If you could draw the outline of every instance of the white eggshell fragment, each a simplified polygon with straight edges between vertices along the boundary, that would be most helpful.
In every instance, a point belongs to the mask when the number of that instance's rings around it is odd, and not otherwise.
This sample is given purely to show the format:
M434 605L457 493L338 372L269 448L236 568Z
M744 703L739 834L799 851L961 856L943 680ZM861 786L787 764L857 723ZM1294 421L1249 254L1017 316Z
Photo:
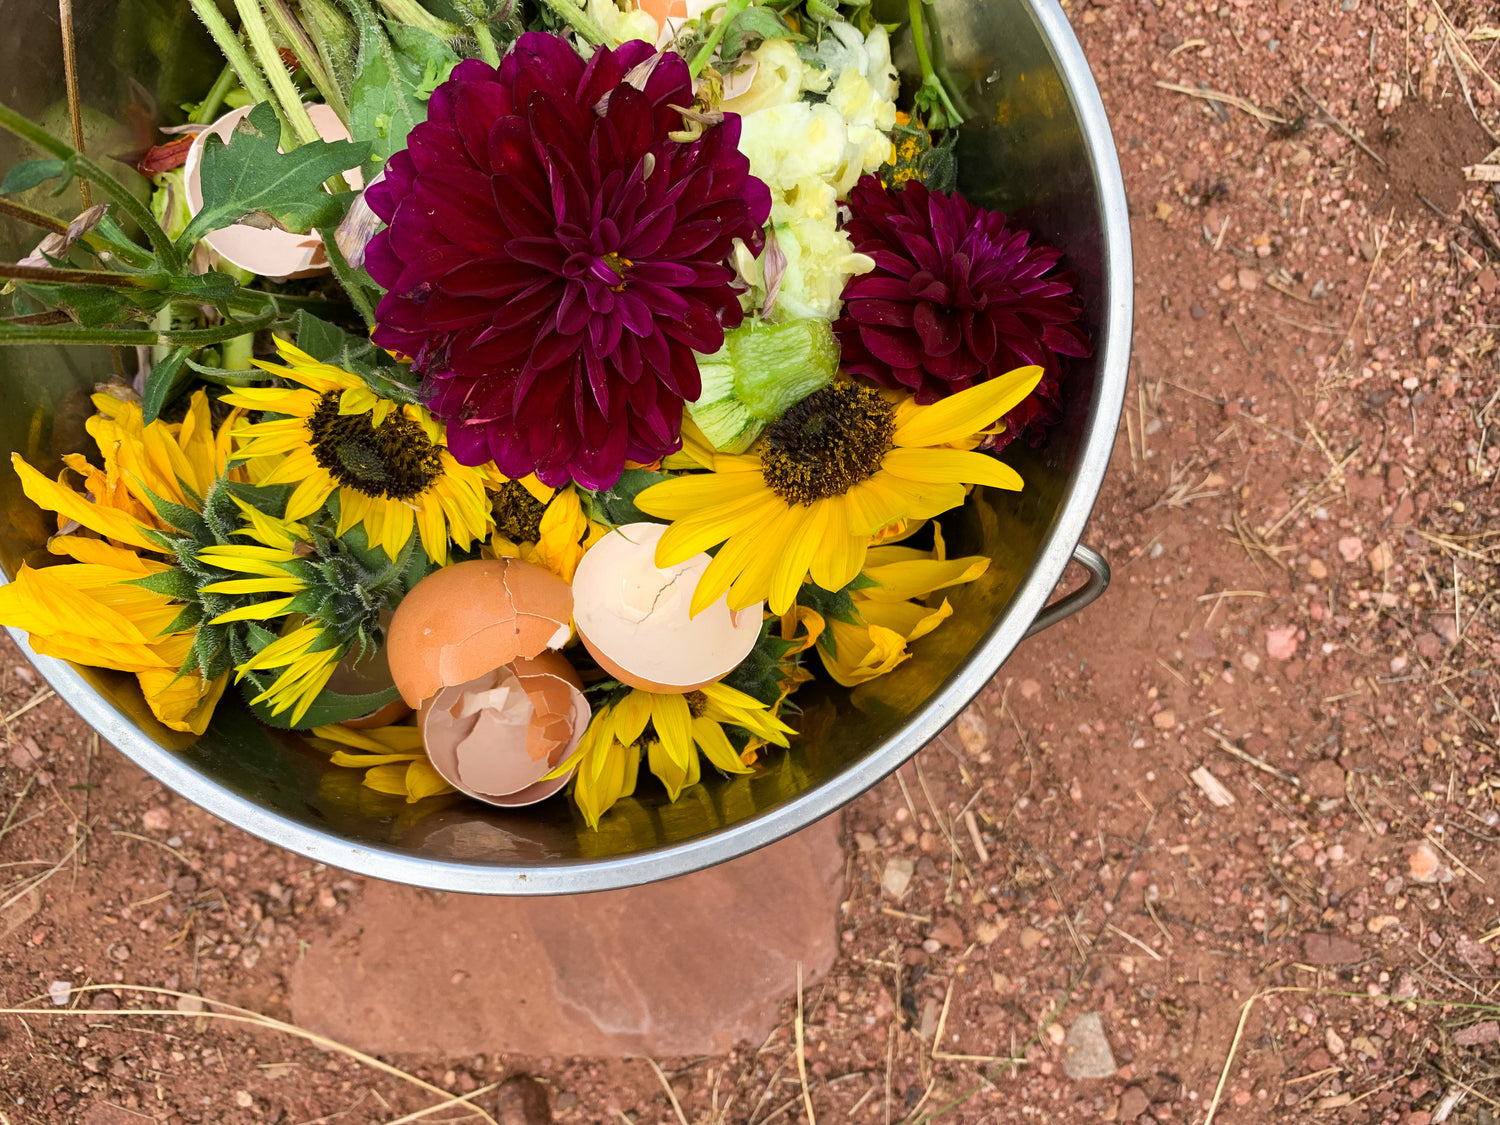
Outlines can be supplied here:
M622 525L598 541L581 559L573 581L574 619L580 638L602 668L627 685L659 693L686 693L722 679L748 656L759 638L763 617L763 602L741 611L730 611L725 594L696 616L689 615L693 592L712 559L703 552L671 568L657 568L653 557L666 525L650 522Z

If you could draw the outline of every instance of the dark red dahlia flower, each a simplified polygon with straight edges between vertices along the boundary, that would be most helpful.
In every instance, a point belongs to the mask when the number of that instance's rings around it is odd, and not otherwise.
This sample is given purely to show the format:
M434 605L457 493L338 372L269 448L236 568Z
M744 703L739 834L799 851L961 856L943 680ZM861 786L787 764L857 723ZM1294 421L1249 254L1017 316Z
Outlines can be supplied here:
M915 180L896 190L885 189L876 177L866 176L852 189L847 230L855 250L876 260L874 271L851 279L843 290L844 314L833 326L841 344L844 369L888 387L908 389L924 405L1024 365L1040 365L1046 370L1040 387L1007 416L1007 440L1029 425L1054 420L1062 356L1088 356L1091 346L1077 323L1081 312L1070 275L1055 271L1062 253L1031 242L1027 231L1009 229L1002 214L970 204L958 195L933 192Z
M559 37L531 32L521 37L497 69L475 60L461 63L430 98L428 120L411 130L407 149L393 156L366 201L388 225L370 244L365 264L387 293L378 306L376 343L412 356L427 381L432 412L447 423L448 448L465 464L494 460L509 477L534 472L546 484L605 488L617 480L627 458L646 463L679 448L682 405L701 391L695 352L713 353L742 315L726 259L737 236L758 248L770 205L769 192L737 149L741 121L733 114L689 144L670 140L694 94L687 64L669 52L651 69L652 47L637 41L582 59Z

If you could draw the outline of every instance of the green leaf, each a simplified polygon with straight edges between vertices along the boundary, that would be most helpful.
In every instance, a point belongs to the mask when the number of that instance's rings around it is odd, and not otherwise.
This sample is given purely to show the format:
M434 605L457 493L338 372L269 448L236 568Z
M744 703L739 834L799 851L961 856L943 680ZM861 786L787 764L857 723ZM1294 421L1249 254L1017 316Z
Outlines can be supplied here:
M210 529L201 514L186 506L175 503L159 496L146 486L142 486L158 516L165 522L188 538L189 542L204 543L213 541Z
M184 370L185 362L192 349L182 345L154 365L147 376L142 401L143 422L149 424L158 418L162 409L192 380L191 372Z
M667 474L641 469L626 469L612 488L590 492L580 490L583 502L588 509L589 516L597 522L615 526L639 522L661 522L641 511L635 504L635 498L641 491L668 478Z
M56 159L38 159L20 162L11 168L0 183L0 194L13 194L27 191L51 179L68 174L62 186L66 185L71 176L71 170L64 161Z
M153 291L132 289L123 291L94 286L61 286L56 289L53 303L82 326L92 328L113 326L154 311L165 301L165 295Z
M746 8L731 19L721 41L721 58L733 58L766 39L784 39L796 42L806 42L805 37L797 33L773 9L757 6Z
M780 686L784 675L779 664L798 642L783 640L771 630L780 628L780 619L772 617L763 624L761 635L751 652L722 682L755 698L769 707L780 698Z
M269 676L263 680L248 675L241 685L245 698L255 716L269 726L281 729L306 729L360 718L398 699L400 694L394 686L379 692L362 695L344 695L326 690L318 696L294 727L290 721L294 708L289 708L276 715L272 714L268 704L250 702L273 681Z
M374 345L367 336L356 336L303 310L299 310L294 319L297 346L315 359L361 377L375 393L398 402L413 403L417 401L414 375L409 366L399 363L384 350Z
M342 212L341 201L322 189L323 182L366 161L372 148L369 143L309 141L286 153L278 152L279 126L270 103L260 103L239 124L229 145L210 134L202 158L200 176L204 205L175 242L184 252L206 233L233 224L253 213L266 215L290 231L301 232L339 222Z
M388 23L389 39L379 26L370 24L361 27L359 65L350 97L350 132L356 140L371 143L372 151L362 170L368 182L394 153L406 147L407 133L427 116L426 102L433 89L445 79L460 59L445 43L425 30L397 23Z

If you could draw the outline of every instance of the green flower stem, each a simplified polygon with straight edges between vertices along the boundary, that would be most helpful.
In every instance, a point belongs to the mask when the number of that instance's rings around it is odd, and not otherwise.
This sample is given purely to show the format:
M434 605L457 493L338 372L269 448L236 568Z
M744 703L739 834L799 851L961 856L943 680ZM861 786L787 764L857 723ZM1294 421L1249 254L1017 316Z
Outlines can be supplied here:
M908 0L908 9L914 45L923 79L923 89L930 91L939 101L948 115L950 125L961 123L965 117L953 104L944 85L933 67L922 11L925 0Z
M235 85L237 78L233 67L226 63L215 82L203 100L196 108L190 119L191 124L208 125L215 120L227 94Z
M74 171L99 186L144 232L155 251L161 267L171 274L181 274L183 259L146 204L135 197L125 185L98 165L6 105L0 102L0 127L27 141L52 156L72 164Z
M588 42L594 45L603 45L607 37L603 29L585 13L582 7L569 0L540 0L540 4L566 23Z
M54 285L77 285L158 290L166 288L169 280L167 275L128 274L97 271L28 266L15 263L0 263L0 278Z
M48 214L0 198L0 213L22 222L54 233L65 234L68 228L67 223Z
M500 57L493 37L487 24L482 20L476 20L469 28L475 38L481 59L490 65L496 67L500 66Z
M209 32L243 87L255 103L266 101L276 105L272 92L265 79L240 42L239 38L221 14L213 0L190 0L192 7Z
M298 20L284 0L264 0L265 8L280 34L289 44L306 74L327 105L347 124L349 109L342 92L330 71L325 67L324 62L308 32Z
M174 331L159 331L147 328L85 328L78 326L19 326L0 323L0 345L57 344L134 346L151 346L156 345L196 347L210 345L273 326L279 318L273 309L253 319L229 322L212 328Z
M381 6L391 17L399 22L426 32L444 40L452 40L460 35L462 28L434 16L414 0L379 0Z
M728 0L722 17L690 62L690 73L695 79L708 64L724 37L731 22L750 5L750 0Z
M325 251L334 275L346 291L354 307L368 327L372 328L376 325L375 311L366 289L338 246L335 227L329 226L317 231L323 241Z
M254 53L274 92L281 111L280 115L290 126L298 143L305 143L320 140L317 130L304 106L301 93L292 81L271 36L264 14L257 0L235 0L235 5ZM283 148L292 147L283 137Z

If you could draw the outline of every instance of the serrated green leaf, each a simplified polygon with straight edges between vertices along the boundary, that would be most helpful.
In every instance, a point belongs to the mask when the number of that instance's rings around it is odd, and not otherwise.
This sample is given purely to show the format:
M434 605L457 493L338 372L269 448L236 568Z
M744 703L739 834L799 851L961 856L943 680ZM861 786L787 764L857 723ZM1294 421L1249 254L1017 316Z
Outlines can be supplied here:
M228 226L255 212L267 215L289 230L300 232L337 223L342 213L341 202L321 187L326 180L366 161L372 148L368 142L306 142L287 153L278 152L280 129L270 103L260 103L239 123L229 144L210 134L202 156L200 176L204 205L175 242L180 250L187 250L207 232Z
M142 488L146 493L159 518L186 536L188 541L187 548L196 554L197 543L211 541L210 529L200 513L159 496L143 484ZM178 558L183 557L178 549ZM174 548L178 547L178 543L174 543Z
M765 622L756 644L744 661L723 678L722 682L755 698L768 706L772 705L780 698L780 687L783 675L780 663L797 642L784 641L772 630L781 628L779 619L772 617Z
M68 286L57 286L53 303L83 327L110 327L155 311L165 301L165 295L146 290L134 289L123 291L96 286Z
M398 402L415 403L417 399L414 376L409 367L399 363L384 350L374 345L367 336L356 336L303 310L299 310L294 319L297 346L314 358L362 378L374 393Z
M184 632L198 627L205 619L205 612L202 606L197 602L189 602L182 609L178 615L163 631L163 635L179 632Z
M158 419L161 411L192 379L191 372L183 370L190 351L189 347L182 345L153 366L146 379L142 402L143 421L148 425Z
M24 161L12 166L0 182L0 194L15 194L29 190L47 181L64 175L70 171L64 161L56 159L37 159ZM64 185L68 182L65 178Z
M581 490L581 498L587 509L589 516L597 522L615 526L639 522L661 522L639 510L634 501L641 491L668 478L667 474L641 469L626 469L615 484L609 488L592 492Z

